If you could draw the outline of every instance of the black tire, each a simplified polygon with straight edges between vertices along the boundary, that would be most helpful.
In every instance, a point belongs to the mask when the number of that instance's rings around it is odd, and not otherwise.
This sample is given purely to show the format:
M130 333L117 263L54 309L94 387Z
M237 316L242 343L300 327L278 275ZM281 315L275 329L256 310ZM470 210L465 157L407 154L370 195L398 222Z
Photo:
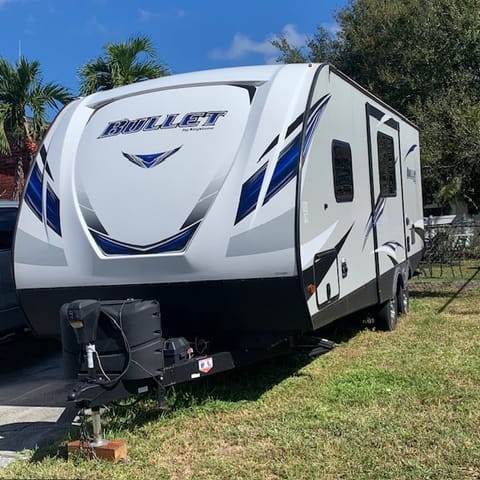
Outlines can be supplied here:
M397 296L397 309L399 314L407 314L409 311L409 292L408 285L404 287L401 286L398 291Z
M375 315L374 314L375 325L379 330L386 331L392 331L396 328L398 321L398 304L397 295L395 297L389 300L380 306Z

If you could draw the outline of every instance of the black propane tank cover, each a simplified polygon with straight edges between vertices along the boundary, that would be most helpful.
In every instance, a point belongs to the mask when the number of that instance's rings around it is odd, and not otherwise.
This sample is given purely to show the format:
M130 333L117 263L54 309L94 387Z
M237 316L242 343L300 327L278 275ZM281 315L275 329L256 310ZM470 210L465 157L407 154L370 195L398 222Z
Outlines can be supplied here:
M102 313L114 318L122 329L129 343L132 347L162 336L160 309L159 301L153 300L148 300L129 299L125 300L102 301Z
M164 344L162 333L159 303L155 300L125 299L127 300L116 300L100 301L101 306L95 344L98 362L101 369L108 377L113 379L119 375L125 380L136 380L154 376L161 375L164 364L163 354ZM69 379L75 373L84 376L88 371L86 357L73 342L71 336L75 337L74 333L62 330L62 340L64 337L64 359L65 369L69 374Z

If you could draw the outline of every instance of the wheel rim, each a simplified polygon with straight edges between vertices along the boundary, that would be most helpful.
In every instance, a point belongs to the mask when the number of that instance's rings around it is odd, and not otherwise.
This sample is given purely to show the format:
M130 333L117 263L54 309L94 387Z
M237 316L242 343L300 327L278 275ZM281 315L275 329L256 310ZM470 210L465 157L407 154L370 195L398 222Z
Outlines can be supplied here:
M392 298L389 303L389 312L390 322L392 326L395 322L396 316L396 307L395 302Z
M397 307L399 315L400 314L404 314L408 313L409 307L409 295L408 288L406 287L400 287L397 294L398 300Z
M402 300L403 312L407 312L408 308L408 294L406 290L404 288L402 291Z

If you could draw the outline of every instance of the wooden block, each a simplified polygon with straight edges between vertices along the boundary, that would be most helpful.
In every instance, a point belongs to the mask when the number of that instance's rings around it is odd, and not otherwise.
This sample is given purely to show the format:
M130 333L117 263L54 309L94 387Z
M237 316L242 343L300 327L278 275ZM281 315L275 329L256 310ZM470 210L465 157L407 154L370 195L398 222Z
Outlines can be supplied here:
M126 442L122 440L111 440L106 444L102 446L93 447L93 449L98 458L109 460L115 462L122 461L126 461L127 457L127 449ZM76 440L68 443L67 447L69 453L80 450L80 440Z

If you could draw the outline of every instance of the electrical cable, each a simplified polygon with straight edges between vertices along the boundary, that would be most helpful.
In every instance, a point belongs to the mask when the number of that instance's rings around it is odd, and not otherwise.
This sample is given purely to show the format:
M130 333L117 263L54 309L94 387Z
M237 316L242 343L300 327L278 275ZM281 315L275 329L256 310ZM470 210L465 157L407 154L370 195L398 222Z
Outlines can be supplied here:
M107 381L111 382L112 381L109 376L108 376L104 370L100 357L97 351L95 349L95 353L99 367L102 373L107 380Z
M122 337L127 355L128 361L127 359L127 364L123 371L116 377L110 382L114 385L117 384L126 374L131 364L132 360L131 348L128 340L122 328L116 320L108 313L104 312L105 314L110 320L114 327L118 329ZM124 306L128 303L133 301L133 299L126 299L123 303L120 309L119 316L119 320L122 324L122 313Z
M162 383L156 378L155 374L151 372L138 362L136 360L132 360L133 365L134 364L150 376L151 376L154 381L160 386L163 387Z
M102 312L107 316L111 323L119 332L122 338L127 356L127 360L126 365L122 372L112 380L105 372L98 352L95 352L96 354L99 366L102 373L108 381L104 382L94 381L103 386L113 387L118 384L127 372L132 364L135 365L146 373L156 382L159 387L163 388L163 384L158 379L155 374L147 369L137 361L132 358L131 347L123 329L123 320L122 316L125 306L136 299L125 299L120 308L118 322L116 320L112 315L106 312ZM100 392L95 398L96 398L103 394Z
M122 372L119 375L112 379L108 376L104 370L100 357L97 351L95 351L99 367L102 373L108 381L106 382L97 380L93 380L93 384L94 383L105 386L113 386L117 384L124 377L128 370L131 364L131 348L128 340L122 328L112 315L106 312L101 312L105 314L115 328L120 332L124 345L125 350L127 354L127 360L126 365ZM119 315L119 322L123 325L122 317L123 309L127 303L131 303L135 299L126 299L122 304L120 308Z

